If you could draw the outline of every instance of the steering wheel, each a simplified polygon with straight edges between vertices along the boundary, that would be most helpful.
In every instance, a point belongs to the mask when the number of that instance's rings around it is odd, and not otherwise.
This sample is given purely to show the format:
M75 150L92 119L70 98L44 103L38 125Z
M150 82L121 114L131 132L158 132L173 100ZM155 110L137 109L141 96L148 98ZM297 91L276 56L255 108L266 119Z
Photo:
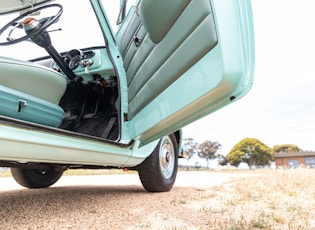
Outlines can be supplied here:
M23 18L36 12L47 8L55 7L59 8L59 10L55 16L50 17L46 20L44 22L40 28L35 30L30 31L27 35L21 37L13 40L9 40L6 42L0 42L0 46L10 45L18 43L29 39L34 36L38 35L44 32L48 27L57 22L63 12L63 7L59 4L48 4L50 5L45 5L31 10L17 17L4 26L0 29L0 35L1 37L2 33L10 27L16 27L12 29L15 29L19 23L18 21Z

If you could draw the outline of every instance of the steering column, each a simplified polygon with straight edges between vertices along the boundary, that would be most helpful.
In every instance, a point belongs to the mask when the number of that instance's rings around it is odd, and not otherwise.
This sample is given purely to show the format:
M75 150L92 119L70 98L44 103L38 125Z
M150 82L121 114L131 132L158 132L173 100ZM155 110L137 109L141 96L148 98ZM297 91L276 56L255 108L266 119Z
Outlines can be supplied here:
M42 24L34 18L26 18L23 22L23 26L26 33L27 34L35 34L30 39L39 46L45 49L63 71L71 81L75 81L79 79L69 67L67 64L61 56L53 46L51 42L50 36L46 30L40 33L36 33L36 30L40 30L42 26Z
M50 4L35 8L30 10L25 13L20 15L5 25L0 29L0 37L8 28L12 28L10 35L15 28L21 28L19 20L27 17L23 22L22 25L27 35L15 39L8 37L6 42L0 42L0 46L12 45L30 39L35 43L46 50L49 54L59 66L70 80L70 81L75 82L79 81L81 78L75 75L68 65L57 51L53 46L49 35L46 29L50 26L58 21L60 17L63 12L63 7L59 4ZM31 15L38 11L49 8L54 8L52 7L59 8L59 10L55 15L38 21L35 18L29 17Z

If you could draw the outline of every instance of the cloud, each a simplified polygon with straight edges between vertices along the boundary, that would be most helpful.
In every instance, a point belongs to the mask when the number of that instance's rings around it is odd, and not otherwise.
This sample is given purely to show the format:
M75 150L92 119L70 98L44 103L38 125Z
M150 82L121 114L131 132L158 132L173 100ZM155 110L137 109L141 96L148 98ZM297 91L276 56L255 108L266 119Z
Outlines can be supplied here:
M311 0L294 1L290 0L252 0L255 23L256 61L254 86L248 94L242 99L184 128L184 136L193 138L199 142L206 140L217 141L222 144L222 153L228 153L235 144L244 138L249 137L257 138L269 146L288 143L298 145L301 149L315 150L315 58L315 16L313 12L315 8L315 2Z

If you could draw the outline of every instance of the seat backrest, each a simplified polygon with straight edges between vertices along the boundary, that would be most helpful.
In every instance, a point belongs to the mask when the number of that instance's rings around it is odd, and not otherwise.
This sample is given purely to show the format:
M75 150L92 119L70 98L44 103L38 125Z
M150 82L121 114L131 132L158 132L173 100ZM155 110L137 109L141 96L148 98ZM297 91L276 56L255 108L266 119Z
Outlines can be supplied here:
M57 72L49 68L31 62L18 60L10 58L0 56L0 85L2 85L22 92L39 98L58 105L66 89L67 85L67 81L64 76Z
M209 0L200 0L196 1L186 0L185 1L179 0L142 0L138 8L133 14L120 42L119 46L124 62L124 67L126 71L128 88L128 119L131 119L152 100L176 80L217 44L217 38L211 6Z

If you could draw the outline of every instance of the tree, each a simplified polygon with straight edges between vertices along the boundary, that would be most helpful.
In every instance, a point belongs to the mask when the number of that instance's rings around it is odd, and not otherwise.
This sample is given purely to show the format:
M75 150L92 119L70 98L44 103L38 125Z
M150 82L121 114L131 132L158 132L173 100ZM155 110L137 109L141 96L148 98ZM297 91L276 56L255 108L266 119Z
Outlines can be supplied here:
M276 145L273 147L273 151L274 153L285 152L302 152L304 151L297 146L298 145L290 144L283 144L281 145Z
M258 165L266 165L270 163L272 154L272 149L271 149L266 145L257 139L253 138L245 138L235 145L228 155L227 158L229 162L233 165L237 165L241 162L246 162L249 166Z
M192 156L198 152L198 143L192 138L186 138L184 139L183 140L183 153L184 157L191 158Z
M222 154L216 154L216 158L221 166L227 165L227 163L229 163L227 159L227 157Z
M214 159L215 157L216 152L221 148L221 144L215 141L216 142L212 142L208 140L207 140L200 144L198 150L199 148L198 156L207 159L207 168L209 168L209 159Z

